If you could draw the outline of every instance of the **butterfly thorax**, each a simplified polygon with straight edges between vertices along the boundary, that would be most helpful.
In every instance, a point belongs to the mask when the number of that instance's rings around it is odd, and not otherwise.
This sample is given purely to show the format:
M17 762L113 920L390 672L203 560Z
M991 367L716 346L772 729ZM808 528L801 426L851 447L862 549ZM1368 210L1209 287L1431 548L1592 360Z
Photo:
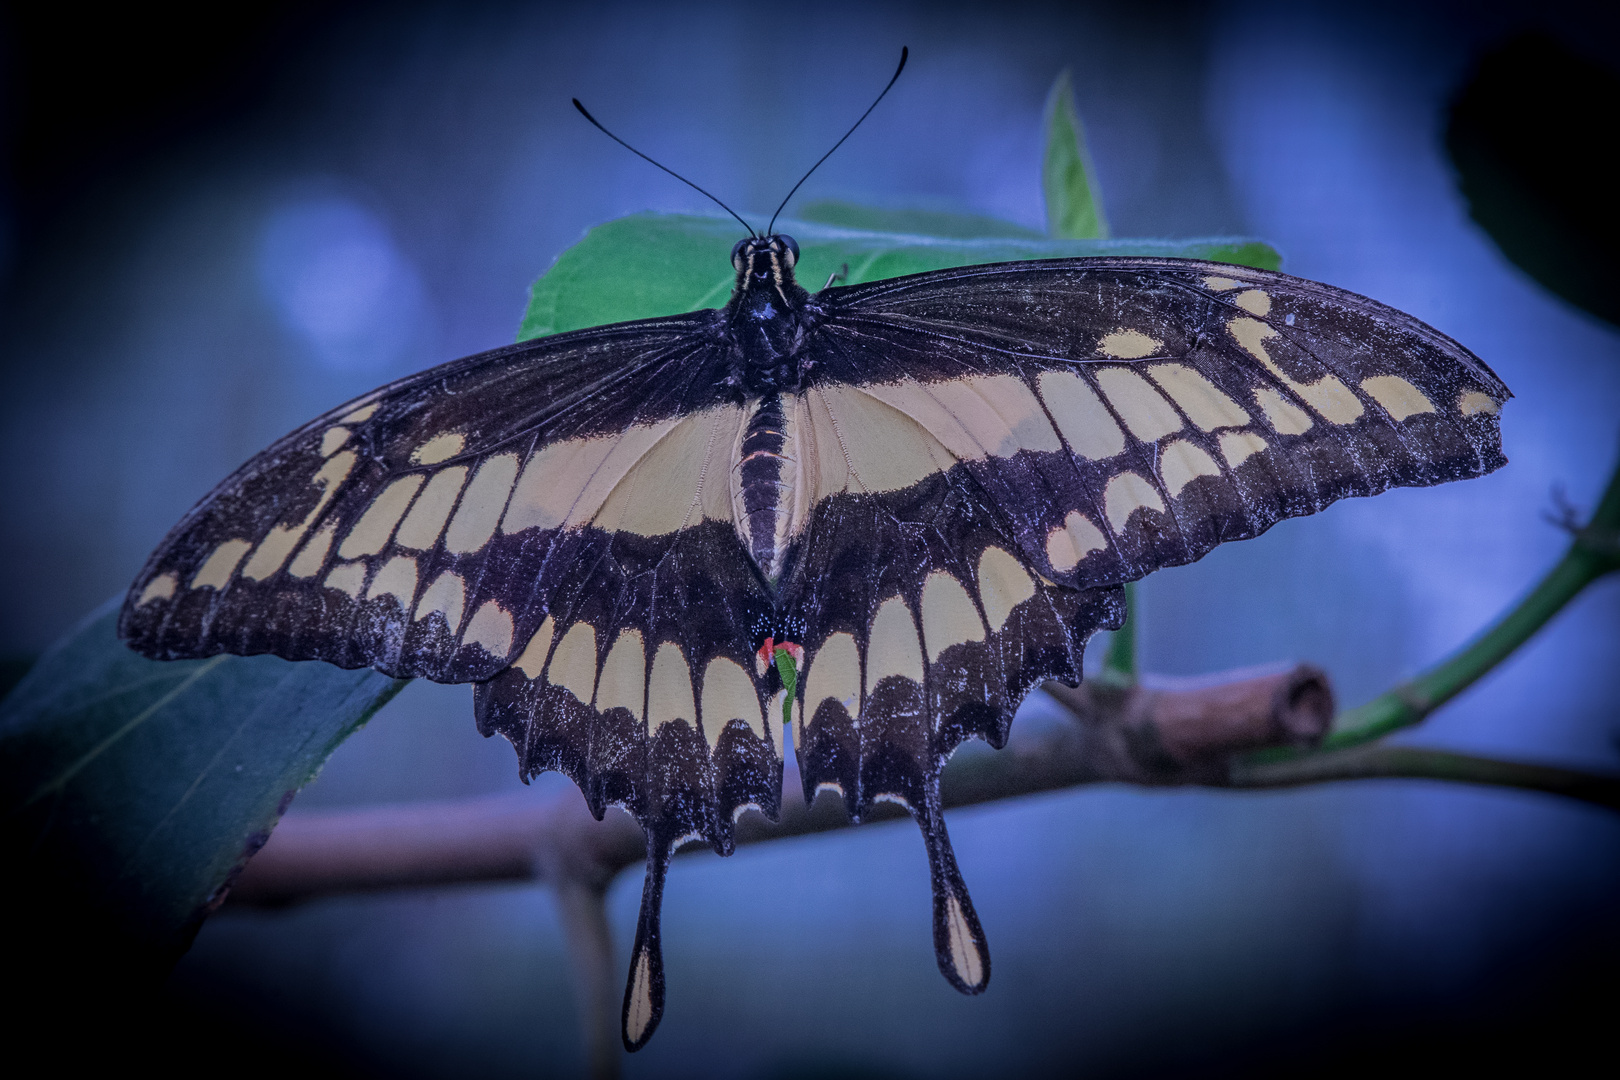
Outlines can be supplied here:
M732 260L736 273L735 289L724 313L727 336L731 344L732 368L728 382L740 390L746 399L777 392L797 390L808 372L802 358L807 340L815 324L815 309L810 294L796 283L793 272L799 252L796 242L787 235L745 238L733 249Z

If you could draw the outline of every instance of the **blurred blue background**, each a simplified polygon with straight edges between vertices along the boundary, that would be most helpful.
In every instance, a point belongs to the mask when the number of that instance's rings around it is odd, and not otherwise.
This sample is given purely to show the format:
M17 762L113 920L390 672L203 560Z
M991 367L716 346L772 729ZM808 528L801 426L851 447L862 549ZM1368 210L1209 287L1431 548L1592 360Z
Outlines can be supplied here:
M576 94L616 133L758 218L871 101L906 43L912 62L887 101L799 196L967 210L1042 229L1040 109L1053 77L1071 66L1108 213L1117 236L1257 235L1282 250L1285 270L1360 292L1421 317L1482 355L1517 393L1501 424L1510 466L1480 481L1351 501L1148 580L1140 591L1144 668L1173 676L1297 658L1328 669L1344 705L1356 705L1457 648L1553 564L1568 538L1545 519L1555 488L1590 509L1620 450L1620 335L1552 296L1508 262L1469 217L1440 142L1447 103L1484 49L1529 26L1613 65L1620 51L1595 7L1386 4L792 5L297 4L240 71L215 73L223 96L32 205L17 193L0 238L7 286L1 381L0 655L30 657L127 581L169 527L237 463L302 421L385 380L513 339L530 282L591 225L644 209L711 212L702 199L593 132L567 104ZM1564 1002L1619 956L1620 818L1545 796L1417 782L1361 782L1270 794L1086 788L953 813L950 829L994 952L995 980L984 998L962 999L938 977L930 945L927 867L915 829L904 822L677 861L665 897L669 1011L651 1047L626 1061L627 1076L870 1076L1131 1075L1318 1062L1438 1031L1482 1039ZM549 892L513 885L337 899L272 913L227 909L205 925L176 985L271 1039L293 1040L359 1072L420 1077L570 1075L584 1068L565 950ZM1620 580L1596 585L1516 657L1403 741L1610 772L1620 769ZM517 765L509 745L475 735L468 690L416 683L343 747L291 811L513 791ZM627 955L641 880L626 873L609 896L618 945Z

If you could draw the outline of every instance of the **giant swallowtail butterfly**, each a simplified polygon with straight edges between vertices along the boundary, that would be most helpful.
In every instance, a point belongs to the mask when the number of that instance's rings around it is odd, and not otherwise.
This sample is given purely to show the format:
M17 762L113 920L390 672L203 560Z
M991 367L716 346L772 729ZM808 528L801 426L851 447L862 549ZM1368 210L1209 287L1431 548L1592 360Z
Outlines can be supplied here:
M1016 705L1042 679L1079 680L1086 638L1122 621L1121 585L1343 498L1482 475L1503 464L1496 413L1509 391L1469 350L1409 316L1342 290L1277 273L1189 260L1140 258L1059 259L963 267L809 293L795 282L796 242L776 234L746 237L734 248L735 289L726 307L565 333L460 359L378 389L307 424L252 459L197 505L155 551L128 594L119 630L131 647L157 659L264 653L473 685L478 728L512 740L524 778L559 769L576 780L597 818L613 803L630 810L647 832L647 871L622 1020L626 1047L644 1045L663 1012L658 908L671 851L694 838L729 854L735 821L746 808L777 815L789 717L806 798L830 787L856 819L880 801L901 803L921 826L932 871L934 943L942 974L965 994L984 990L991 970L985 939L948 841L938 790L942 764L969 737L1002 746ZM795 660L790 697L778 656Z

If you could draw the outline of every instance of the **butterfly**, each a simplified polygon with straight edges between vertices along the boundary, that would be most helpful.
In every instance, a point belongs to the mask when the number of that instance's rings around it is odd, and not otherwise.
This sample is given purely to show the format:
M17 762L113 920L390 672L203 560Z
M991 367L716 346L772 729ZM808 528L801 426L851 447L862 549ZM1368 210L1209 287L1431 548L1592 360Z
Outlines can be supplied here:
M935 957L946 980L966 994L984 991L991 971L985 936L952 851L940 805L940 769L965 739L1004 745L1015 707L1043 679L1079 680L1086 639L1123 621L1122 585L1344 498L1483 475L1504 464L1497 418L1508 388L1469 350L1412 317L1335 287L1253 268L1171 258L1073 258L976 265L809 292L796 282L797 242L768 228L733 248L734 291L725 307L563 333L467 357L395 382L318 417L253 458L200 502L161 543L130 589L118 627L129 646L159 660L257 652L473 686L477 728L513 742L524 779L556 769L576 780L595 816L622 805L647 833L647 869L621 1020L626 1048L645 1045L665 1007L658 913L671 853L694 840L729 855L742 812L777 816L790 729L806 800L830 789L857 821L880 801L903 805L920 825L931 869Z

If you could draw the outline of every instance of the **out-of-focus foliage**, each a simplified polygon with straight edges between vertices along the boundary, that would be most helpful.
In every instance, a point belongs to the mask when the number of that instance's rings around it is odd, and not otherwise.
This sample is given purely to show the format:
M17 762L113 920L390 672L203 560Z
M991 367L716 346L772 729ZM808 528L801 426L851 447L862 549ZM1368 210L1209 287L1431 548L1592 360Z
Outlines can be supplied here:
M1620 269L1612 254L1620 244L1620 208L1613 197L1614 175L1611 154L1620 138L1620 74L1544 35L1533 33L1517 37L1485 56L1452 103L1445 141L1472 215L1508 258L1550 291L1610 323L1620 324Z
M116 925L123 935L160 954L178 955L237 869L264 841L293 794L316 774L330 752L404 685L370 670L346 671L324 663L295 663L268 656L158 662L130 651L115 634L119 599L93 614L45 655L0 705L0 789L8 848L27 853L28 867L12 866L11 890L45 889Z
M1083 129L1075 104L1070 73L1066 68L1057 78L1049 93L1045 108L1044 124L1046 137L1042 171L1043 189L1049 232L1052 236L1075 239L1106 239L1110 233Z

